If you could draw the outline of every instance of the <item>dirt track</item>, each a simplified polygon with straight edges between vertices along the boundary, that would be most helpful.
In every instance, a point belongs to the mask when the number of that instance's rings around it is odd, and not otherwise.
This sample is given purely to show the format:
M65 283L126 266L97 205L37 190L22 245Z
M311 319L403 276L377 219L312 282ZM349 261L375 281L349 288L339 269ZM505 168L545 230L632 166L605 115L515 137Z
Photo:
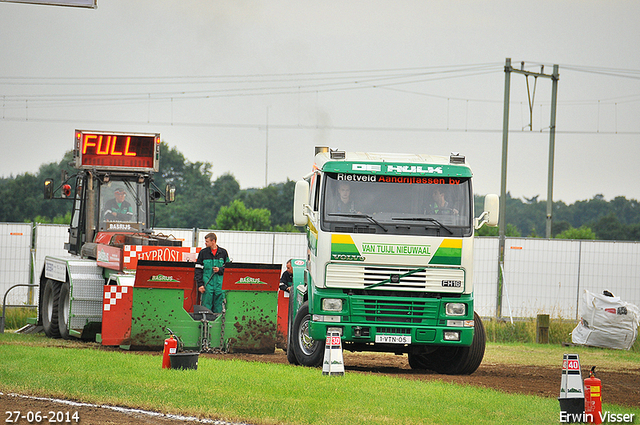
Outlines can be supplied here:
M521 393L557 399L560 386L560 374L557 367L524 366L483 363L475 373L469 376L453 376L441 375L428 371L415 371L410 369L406 356L396 356L384 354L354 353L344 352L344 360L347 373L370 373L385 374L401 378L427 381L434 380L492 388L508 393ZM180 420L137 413L124 413L96 407L78 407L51 402L24 398L3 394L0 398L1 413L11 410L18 410L22 412L79 412L80 424L119 424L162 424L171 425L185 422ZM640 406L640 364L638 368L621 371L602 371L597 375L603 382L603 394L605 402L634 407ZM287 363L286 356L280 349L275 354L263 355L239 354L206 354L202 356L227 359L234 358L250 361L258 361L278 363ZM28 423L25 419L16 423ZM7 414L3 415L6 423Z

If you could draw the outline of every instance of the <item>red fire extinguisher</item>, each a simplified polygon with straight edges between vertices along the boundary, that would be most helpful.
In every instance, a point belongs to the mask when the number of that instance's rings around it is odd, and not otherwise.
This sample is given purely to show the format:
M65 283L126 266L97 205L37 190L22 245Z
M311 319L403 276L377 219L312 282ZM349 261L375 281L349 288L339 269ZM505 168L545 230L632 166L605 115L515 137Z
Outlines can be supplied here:
M174 334L167 327L167 330L170 334L169 338L164 340L164 347L162 364L162 368L170 369L171 367L170 358L169 354L175 354L177 351L178 342Z
M601 415L602 411L601 390L601 380L595 377L595 366L592 366L589 377L584 380L585 390L585 418L588 418L590 423L599 424L603 423Z

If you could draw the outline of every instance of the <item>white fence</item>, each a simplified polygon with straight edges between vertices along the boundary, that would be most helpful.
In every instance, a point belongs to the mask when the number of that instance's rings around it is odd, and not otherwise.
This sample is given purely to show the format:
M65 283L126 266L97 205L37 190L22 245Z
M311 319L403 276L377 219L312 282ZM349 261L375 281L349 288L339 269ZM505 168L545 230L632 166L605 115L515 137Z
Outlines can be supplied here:
M579 304L584 289L597 293L607 290L636 305L640 305L640 244L633 242L579 241L515 238L506 238L501 316L533 317L540 312L567 319L577 318ZM68 239L67 226L59 225L0 223L0 298L13 284L38 283L45 255L67 255L62 246ZM306 235L274 232L244 232L213 230L217 235L219 244L227 249L232 260L239 262L284 264L288 258L304 258L306 254ZM498 303L498 238L476 238L474 249L474 276L476 311L483 317L495 316ZM159 233L174 236L182 241L184 246L204 246L204 236L212 230L191 229L155 229ZM28 289L16 288L8 295L7 304L29 304Z
M0 223L0 298L1 303L6 291L12 286L16 284L30 284L31 247L31 241L33 229L32 224L4 223ZM13 304L24 303L28 298L28 288L24 287L20 287L13 290L7 299L7 304Z
M539 313L547 313L553 317L576 318L584 289L600 294L606 289L623 300L640 306L640 244L636 242L531 239L527 238L507 238L505 246L504 271L505 292L503 291L502 314L508 317L510 308L514 317L532 317Z
M227 250L231 260L236 262L257 263L284 264L288 259L295 258L306 258L306 240L305 235L301 233L256 232L223 231L213 230L218 238L218 244ZM197 239L199 246L204 246L204 236L212 230L199 230L197 233Z

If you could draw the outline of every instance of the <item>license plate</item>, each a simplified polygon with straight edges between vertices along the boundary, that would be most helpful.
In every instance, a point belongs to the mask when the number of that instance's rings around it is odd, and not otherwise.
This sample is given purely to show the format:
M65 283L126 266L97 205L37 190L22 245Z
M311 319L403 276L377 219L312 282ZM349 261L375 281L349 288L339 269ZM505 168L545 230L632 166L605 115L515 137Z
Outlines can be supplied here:
M381 343L402 344L411 344L411 335L388 335L380 334L375 336L375 343Z

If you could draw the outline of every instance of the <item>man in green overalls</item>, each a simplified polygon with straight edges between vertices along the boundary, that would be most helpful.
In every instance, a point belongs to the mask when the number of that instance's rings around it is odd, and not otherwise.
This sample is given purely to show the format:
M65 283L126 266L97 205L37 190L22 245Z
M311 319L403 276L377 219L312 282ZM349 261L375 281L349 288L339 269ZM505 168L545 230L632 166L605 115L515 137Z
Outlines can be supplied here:
M210 233L205 236L205 242L206 248L202 249L198 256L195 267L195 277L199 292L202 294L201 304L215 313L221 313L223 309L224 294L222 290L222 283L225 265L229 260L227 251L224 248L217 246L217 237L214 233Z

